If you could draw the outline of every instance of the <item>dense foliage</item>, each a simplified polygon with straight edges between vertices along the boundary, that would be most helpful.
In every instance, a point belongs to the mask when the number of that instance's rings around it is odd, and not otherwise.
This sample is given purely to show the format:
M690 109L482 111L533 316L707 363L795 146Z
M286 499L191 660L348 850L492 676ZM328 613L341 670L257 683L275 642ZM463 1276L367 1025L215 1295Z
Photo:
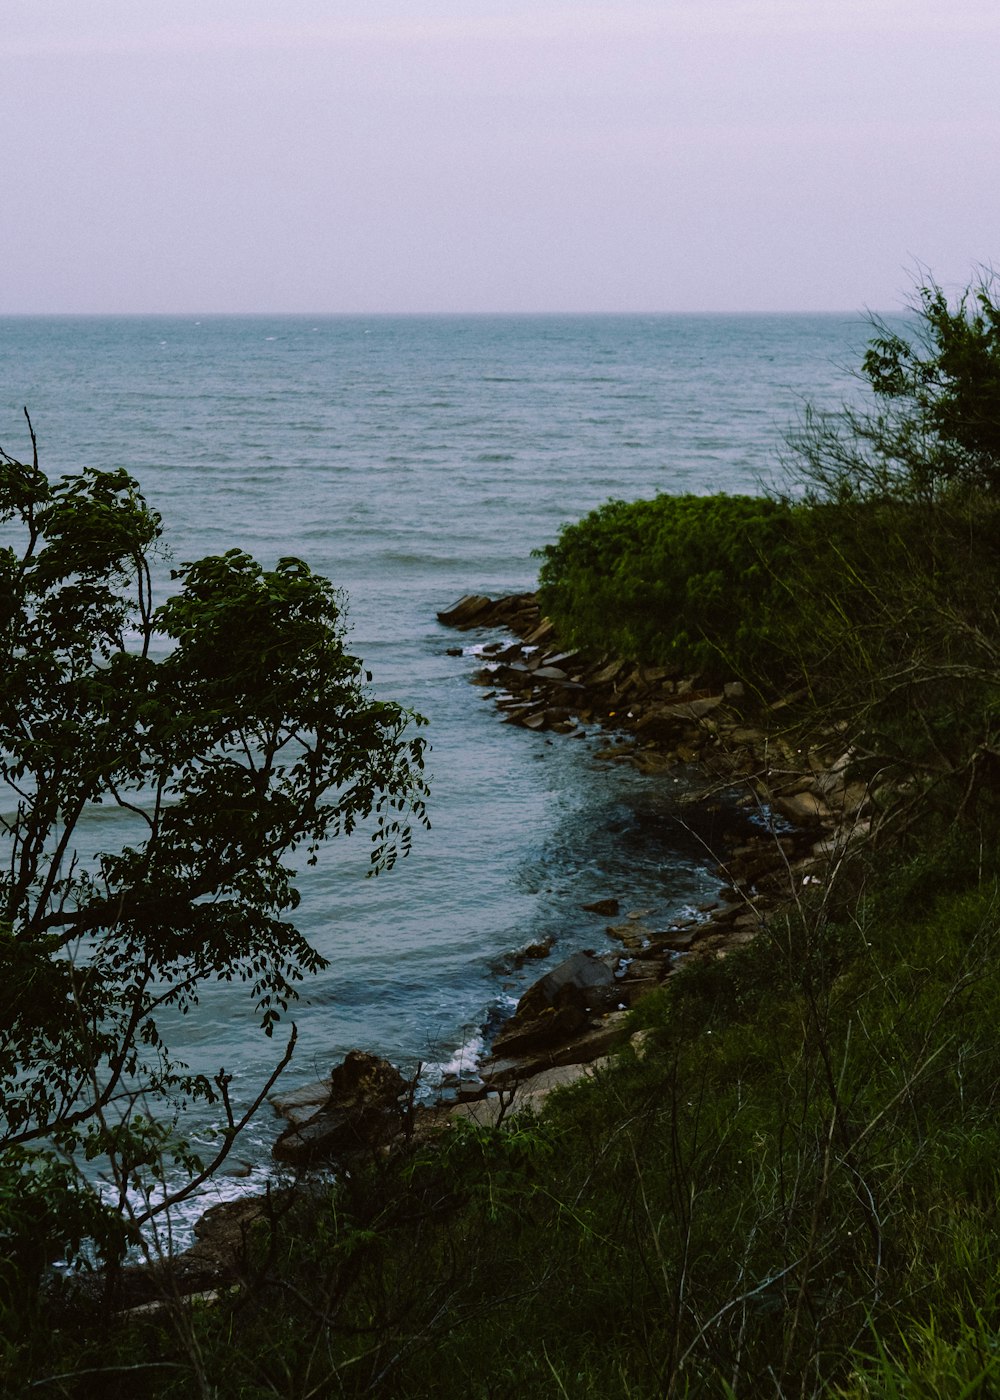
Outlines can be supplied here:
M885 497L936 500L957 490L996 496L1000 490L1000 307L992 274L951 304L945 292L932 281L919 288L913 333L908 337L875 319L873 336L862 363L862 377L874 396L873 409L846 409L832 416L808 415L802 431L794 436L797 475L805 478L822 498Z
M542 605L570 642L674 668L678 673L696 671L711 674L768 673L786 664L770 622L786 600L783 582L797 557L797 510L790 504L769 499L719 495L707 497L665 495L637 502L612 501L562 531L558 541L543 549L539 581Z
M935 285L923 289L912 341L879 325L863 366L874 406L825 417L808 416L791 439L794 486L784 498L660 496L648 501L610 502L564 530L542 553L540 588L543 604L568 639L578 645L700 675L709 684L739 676L763 696L800 691L808 695L805 724L846 723L866 770L912 780L922 795L933 790L957 812L991 799L1000 763L1000 312L986 283L951 307Z
M161 1174L165 1161L200 1170L170 1133L171 1102L197 1097L219 1103L222 1160L243 1120L230 1101L228 1079L189 1075L173 1058L161 1032L162 1013L187 1012L208 979L243 980L267 1035L295 996L294 984L323 961L287 918L298 902L289 856L299 848L306 859L329 837L371 818L373 869L390 864L409 841L408 818L423 814L422 740L404 737L408 714L367 694L362 664L344 650L338 597L329 583L292 558L266 570L239 550L178 567L176 595L155 607L149 562L161 525L126 472L89 470L52 482L40 470L36 455L31 464L0 458L0 777L3 851L0 890L0 1242L41 1256L75 1250L87 1234L114 1254L114 1213L100 1226L101 1209L72 1166L81 1158L104 1162L123 1209L132 1189ZM99 808L109 804L130 821L133 839L119 850L100 849Z

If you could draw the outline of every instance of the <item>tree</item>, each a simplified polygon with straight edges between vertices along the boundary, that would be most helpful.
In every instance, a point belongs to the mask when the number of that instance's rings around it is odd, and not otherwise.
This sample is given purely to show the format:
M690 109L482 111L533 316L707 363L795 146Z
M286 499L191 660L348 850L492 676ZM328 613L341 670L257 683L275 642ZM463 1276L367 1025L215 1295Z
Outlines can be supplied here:
M911 324L903 330L875 317L859 375L872 393L867 407L851 405L832 415L810 414L791 440L790 475L805 488L803 568L791 581L802 671L832 719L850 723L856 753L867 758L862 776L877 776L894 817L901 812L914 824L936 808L947 820L996 821L1000 742L1000 317L996 277L990 272L952 301L930 277L917 289Z
M793 436L793 473L825 498L872 496L934 501L957 488L1000 496L1000 312L995 275L989 272L952 302L939 285L930 278L917 288L913 331L908 337L876 316L871 319L872 334L860 373L875 397L875 410L846 408L831 417L809 414L801 431Z
M172 1151L196 1179L223 1158L240 1126L222 1071L213 1082L175 1062L161 1030L162 1011L188 1012L209 979L243 980L268 1036L295 996L295 984L324 961L286 917L299 903L288 858L298 850L312 863L321 842L364 824L371 829L371 872L387 868L409 847L411 821L424 822L423 740L406 732L417 716L370 696L362 663L346 652L339 594L298 559L284 558L267 570L237 548L173 570L180 591L156 607L149 565L162 525L128 472L87 469L51 482L40 468L34 432L31 465L0 452L0 821L5 854L0 884L0 1236L22 1237L28 1199L53 1232L52 1249L66 1249L109 1223L72 1166L82 1156L104 1159L123 1201L131 1183L161 1173L164 1154ZM202 1169L170 1135L171 1106L192 1098L218 1103L225 1121L217 1161ZM120 850L87 853L80 827L88 813L105 803L128 815L136 837ZM61 1237L46 1203L57 1181L76 1203ZM103 1249L113 1253L113 1233L104 1228Z

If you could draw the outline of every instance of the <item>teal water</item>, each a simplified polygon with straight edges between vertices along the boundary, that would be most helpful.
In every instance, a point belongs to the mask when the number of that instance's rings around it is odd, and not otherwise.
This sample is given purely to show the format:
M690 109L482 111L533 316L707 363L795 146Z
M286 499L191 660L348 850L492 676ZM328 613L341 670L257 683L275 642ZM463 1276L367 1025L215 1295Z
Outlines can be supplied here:
M128 467L164 518L167 545L178 561L240 545L270 564L281 555L298 554L348 592L352 650L366 659L378 690L429 718L432 831L418 834L411 857L377 881L364 880L367 846L343 841L302 877L299 923L331 962L295 1011L301 1042L286 1085L314 1078L356 1045L408 1064L442 1065L475 1054L482 1026L508 1006L537 969L506 977L496 967L524 942L555 935L555 955L606 945L603 924L578 906L610 893L666 919L712 895L717 887L705 849L679 822L678 788L594 761L595 741L554 741L504 725L468 680L474 661L447 649L479 640L440 628L434 614L466 591L501 593L532 587L537 569L531 551L554 538L560 526L612 496L630 498L662 491L752 491L775 474L783 432L809 401L831 407L856 391L847 372L867 334L862 320L833 316L539 317L438 317L0 318L0 446L17 456L28 452L20 406L31 410L44 467L53 475L87 464ZM196 1068L235 1074L234 1092L248 1096L274 1058L274 1046L260 1035L238 988L207 988L200 1011L177 1029ZM262 1117L240 1149L260 1173L274 1126ZM106 814L93 838L110 847L123 836Z

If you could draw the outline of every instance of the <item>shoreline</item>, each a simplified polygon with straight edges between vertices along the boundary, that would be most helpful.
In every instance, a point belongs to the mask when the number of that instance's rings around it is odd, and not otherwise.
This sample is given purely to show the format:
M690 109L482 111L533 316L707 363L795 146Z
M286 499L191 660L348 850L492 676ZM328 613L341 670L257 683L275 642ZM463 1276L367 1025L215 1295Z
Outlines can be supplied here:
M827 863L870 829L872 799L863 785L844 782L850 754L838 753L835 735L802 750L774 731L795 696L753 706L737 680L714 688L658 668L565 648L531 592L493 599L470 594L436 616L444 627L489 635L475 654L483 663L468 680L484 688L505 722L564 741L603 729L609 741L594 755L599 762L626 763L651 776L699 766L706 785L685 799L692 811L735 792L748 814L738 842L718 858L720 896L693 916L655 930L611 896L580 909L607 917L606 937L622 948L576 954L549 968L547 944L521 950L522 960L537 959L541 975L522 995L513 1014L500 1026L472 1076L444 1085L429 1105L414 1102L416 1086L385 1060L354 1050L327 1078L269 1098L283 1122L272 1155L304 1174L435 1135L460 1118L492 1128L522 1107L539 1108L552 1091L601 1070L629 1037L628 1015L644 994L663 985L685 960L719 958L754 939L775 911L793 899L796 885L818 882ZM194 1225L195 1244L172 1258L126 1271L125 1307L154 1305L165 1273L169 1291L202 1295L237 1278L250 1226L271 1204L272 1196L248 1195L210 1207ZM299 1181L287 1191L309 1189Z
M835 733L803 749L790 743L775 729L799 696L780 697L769 703L752 704L738 679L716 686L660 668L646 667L619 657L594 655L563 646L551 621L541 615L536 593L495 599L470 594L437 616L441 624L464 632L505 629L514 640L486 642L479 653L485 665L469 679L484 687L506 723L567 739L582 735L581 723L607 730L609 742L594 755L600 761L630 764L645 774L664 775L697 764L707 781L685 801L695 811L726 793L737 793L760 823L756 831L747 822L739 840L724 852L714 852L722 887L714 907L702 907L703 918L675 921L667 929L651 930L633 915L609 906L607 935L624 946L615 990L629 1010L646 991L664 983L685 958L719 957L752 940L774 910L788 902L797 884L818 882L829 859L869 833L872 801L865 785L845 781L850 755L839 750ZM535 988L528 989L493 1041L492 1052L480 1063L485 1090L505 1088L519 1077L571 1065L585 1065L625 1036L600 1033L616 1015L624 1022L626 1011L605 1012L543 1047L511 1053L512 1030L525 1028Z

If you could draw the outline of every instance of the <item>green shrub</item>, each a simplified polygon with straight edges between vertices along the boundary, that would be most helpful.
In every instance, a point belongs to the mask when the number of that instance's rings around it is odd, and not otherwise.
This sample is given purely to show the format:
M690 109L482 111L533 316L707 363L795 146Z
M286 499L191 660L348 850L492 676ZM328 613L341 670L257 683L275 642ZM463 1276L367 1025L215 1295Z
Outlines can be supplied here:
M638 502L611 501L562 531L557 542L543 549L539 583L542 605L573 643L684 671L721 675L766 673L785 660L772 623L788 597L784 576L796 556L796 508L785 502L741 496L662 496Z

